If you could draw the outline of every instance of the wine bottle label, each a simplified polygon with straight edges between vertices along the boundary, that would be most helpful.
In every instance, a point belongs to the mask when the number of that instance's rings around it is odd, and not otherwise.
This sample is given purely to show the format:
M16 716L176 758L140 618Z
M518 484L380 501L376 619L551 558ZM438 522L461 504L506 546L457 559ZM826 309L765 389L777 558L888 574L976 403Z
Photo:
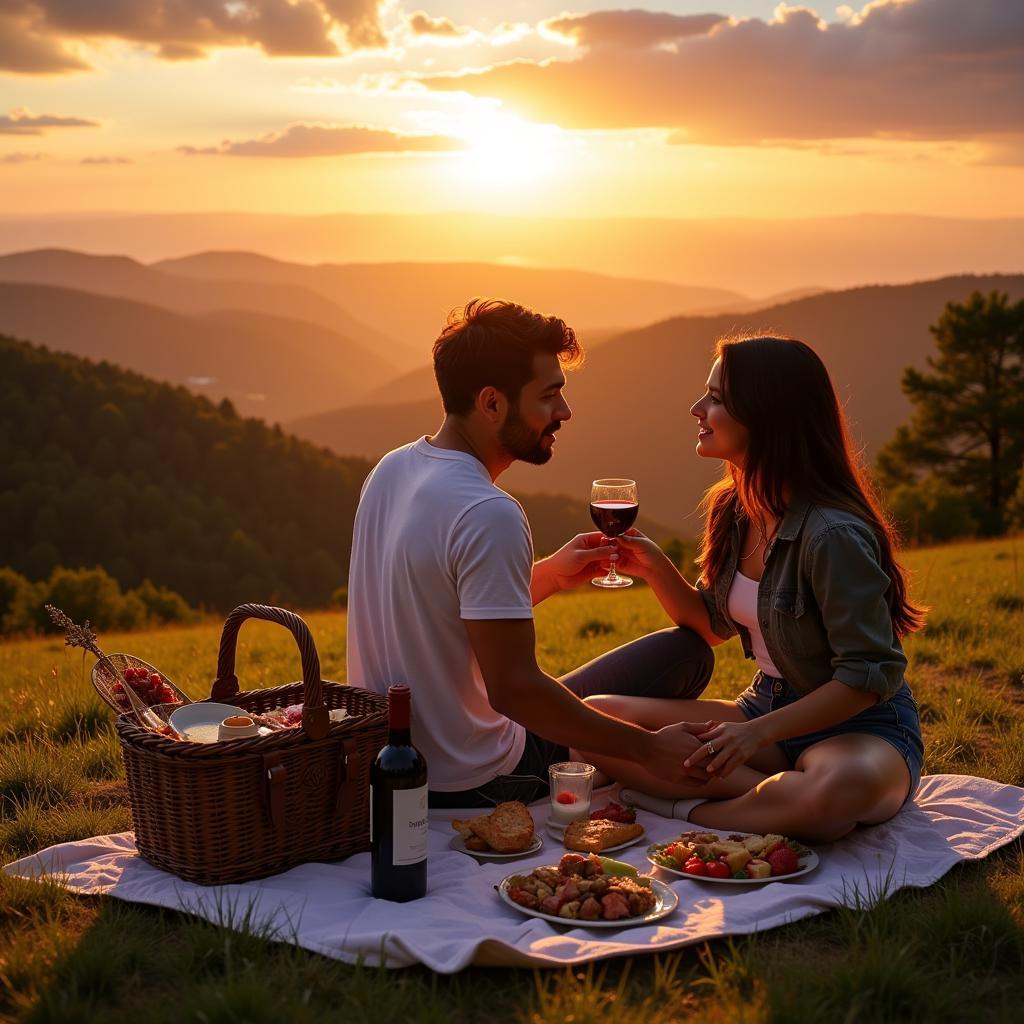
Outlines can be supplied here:
M428 818L428 787L425 785L416 789L396 790L392 792L393 806L393 864L397 866L419 863L427 858Z

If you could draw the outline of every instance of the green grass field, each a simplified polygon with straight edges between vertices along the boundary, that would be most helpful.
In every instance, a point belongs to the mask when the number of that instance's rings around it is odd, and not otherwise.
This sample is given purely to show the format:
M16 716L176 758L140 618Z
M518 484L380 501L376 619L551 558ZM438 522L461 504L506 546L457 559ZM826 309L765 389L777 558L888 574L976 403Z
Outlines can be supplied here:
M959 867L927 891L904 891L867 912L849 908L755 936L686 950L678 955L617 961L585 971L541 972L471 969L449 979L418 969L396 972L348 967L289 946L150 908L68 895L55 887L0 877L0 1020L174 1022L453 1021L702 1022L1017 1021L1024 1003L1024 849L1019 841L981 863ZM911 682L922 708L929 773L965 773L1024 786L1024 539L1011 539L908 552L914 595L932 608L928 630L907 642ZM4 863L50 844L131 828L120 754L108 710L91 691L87 669L92 659L65 649L59 637L0 644L0 855ZM624 641L668 624L649 591L638 587L627 593L579 592L550 599L537 612L540 661L547 670L558 674ZM99 638L105 651L130 651L160 667L193 697L206 697L215 667L219 622L199 626ZM288 682L300 674L292 638L279 627L249 622L241 633L237 672L246 689ZM325 678L344 680L344 617L339 612L306 615L318 643ZM717 670L707 696L732 696L747 683L751 672L735 640L717 649Z

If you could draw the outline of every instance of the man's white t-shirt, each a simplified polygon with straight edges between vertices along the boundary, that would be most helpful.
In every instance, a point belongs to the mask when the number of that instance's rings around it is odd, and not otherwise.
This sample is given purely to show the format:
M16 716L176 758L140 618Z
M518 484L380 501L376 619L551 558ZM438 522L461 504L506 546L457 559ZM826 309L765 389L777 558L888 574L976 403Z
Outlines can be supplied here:
M405 683L412 692L412 740L427 760L430 789L450 792L474 788L512 770L521 757L525 742L525 728L493 710L462 620L533 618L530 590L533 558L532 541L525 514L517 501L493 484L484 466L471 454L438 448L424 438L386 454L365 481L356 515L348 587L348 682L383 695L390 684Z

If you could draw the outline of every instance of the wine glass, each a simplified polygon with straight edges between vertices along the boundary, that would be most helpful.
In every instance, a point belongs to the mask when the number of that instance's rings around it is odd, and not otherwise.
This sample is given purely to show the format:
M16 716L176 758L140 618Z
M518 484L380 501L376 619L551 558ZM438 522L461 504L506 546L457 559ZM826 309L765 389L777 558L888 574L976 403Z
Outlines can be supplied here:
M591 519L605 537L614 538L626 532L635 522L638 512L638 492L635 480L620 478L607 478L593 481L590 504ZM622 588L633 584L633 579L616 573L615 561L611 561L608 573L604 576L592 579L593 585L605 588Z

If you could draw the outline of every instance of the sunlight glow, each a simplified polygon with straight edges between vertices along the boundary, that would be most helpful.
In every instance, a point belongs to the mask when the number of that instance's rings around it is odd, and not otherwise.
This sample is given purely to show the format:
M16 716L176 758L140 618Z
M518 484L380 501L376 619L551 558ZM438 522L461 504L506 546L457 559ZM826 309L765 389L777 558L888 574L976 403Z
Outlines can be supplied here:
M453 168L457 176L466 183L483 188L506 188L512 186L529 186L547 179L558 170L564 156L564 133L558 126L533 124L513 115L493 109L464 119L455 131L466 143L468 148L453 158Z

